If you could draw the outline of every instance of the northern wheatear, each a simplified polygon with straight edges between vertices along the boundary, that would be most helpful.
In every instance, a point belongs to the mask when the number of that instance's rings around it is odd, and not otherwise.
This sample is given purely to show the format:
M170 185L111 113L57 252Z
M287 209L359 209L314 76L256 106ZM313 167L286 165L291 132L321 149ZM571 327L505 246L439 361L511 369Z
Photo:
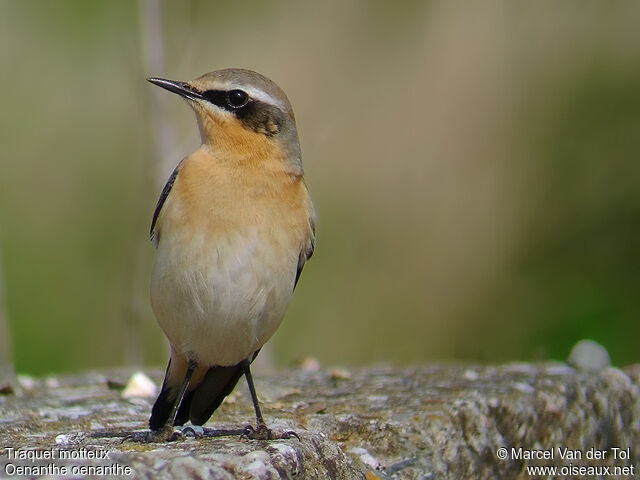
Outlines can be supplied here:
M247 380L257 419L257 428L249 428L251 438L269 438L271 434L262 417L250 371L250 364L281 323L304 264L313 254L315 213L305 184L294 114L285 93L274 83L260 74L245 69L226 69L207 73L188 83L149 77L150 82L183 97L195 111L203 145L178 164L161 193L152 219L151 238L157 250L151 283L151 300L154 313L170 344L171 355L161 391L153 407L149 425L152 431L166 431L189 420L196 426L205 423L244 374Z

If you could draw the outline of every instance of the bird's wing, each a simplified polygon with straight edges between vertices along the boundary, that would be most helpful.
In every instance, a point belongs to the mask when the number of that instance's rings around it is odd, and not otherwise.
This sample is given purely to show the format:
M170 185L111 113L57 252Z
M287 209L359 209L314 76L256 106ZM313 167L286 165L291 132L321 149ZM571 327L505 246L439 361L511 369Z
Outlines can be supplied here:
M157 245L157 233L155 230L156 223L163 206L174 184L178 174L179 164L174 170L165 185L161 193L156 206L153 216L150 231L150 237L151 241Z
M164 426L170 415L175 398L170 399L171 389L169 383L169 379L171 367L171 360L170 358L166 371L161 391L153 406L151 416L149 420L149 426L151 430L159 430Z
M310 259L314 252L315 244L315 214L312 209L309 219L310 229L310 234L307 242L304 246L299 255L299 257L294 285L294 291L297 284L306 261Z

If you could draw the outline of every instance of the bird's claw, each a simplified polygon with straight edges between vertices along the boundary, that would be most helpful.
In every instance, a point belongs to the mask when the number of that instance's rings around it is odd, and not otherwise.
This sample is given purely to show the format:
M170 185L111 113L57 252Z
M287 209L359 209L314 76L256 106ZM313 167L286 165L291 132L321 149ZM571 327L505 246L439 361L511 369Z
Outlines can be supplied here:
M191 425L183 428L181 433L187 437L190 433L194 438L198 439L202 438L205 436L203 427L199 426L191 426Z
M170 442L176 441L179 440L184 440L187 438L186 437L185 433L179 430L174 430L165 441Z
M281 439L290 439L294 437L299 441L300 441L300 437L299 436L295 431L291 430L286 430L282 432L282 434L278 437Z
M128 434L123 437L120 443L122 444L126 442L147 443L151 443L154 441L152 431L148 430L143 431L135 431Z
M294 431L290 430L286 430L279 434L266 427L264 424L260 424L255 428L248 424L243 430L240 436L241 440L244 438L254 440L269 440L290 439L294 437L300 441L299 435Z
M258 424L257 429L250 425L247 425L240 436L241 440L243 438L254 440L268 440L272 439L272 434L271 430L267 428L265 424Z

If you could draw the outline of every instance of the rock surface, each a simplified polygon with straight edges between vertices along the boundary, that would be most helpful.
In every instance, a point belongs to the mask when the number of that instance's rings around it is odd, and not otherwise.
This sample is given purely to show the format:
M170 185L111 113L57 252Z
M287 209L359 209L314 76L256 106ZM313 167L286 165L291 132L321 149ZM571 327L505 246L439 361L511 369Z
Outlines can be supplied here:
M0 396L0 477L55 475L162 479L179 478L248 479L296 478L303 479L425 479L537 478L525 470L531 466L611 468L638 469L640 457L640 364L622 369L607 368L597 373L579 372L563 364L513 364L502 366L425 366L410 368L369 368L327 371L292 370L256 375L258 393L261 398L266 421L275 430L295 430L301 439L254 441L232 436L216 438L188 438L167 443L122 442L125 433L145 428L153 398L122 398L122 389L133 372L119 371L52 377L40 380L22 379L23 390L17 394ZM255 420L244 384L230 396L206 426L236 430ZM554 459L511 458L521 450L554 451ZM558 449L575 449L583 459L562 459ZM584 478L590 475L567 470L557 478ZM591 448L604 451L604 458L587 458ZM629 449L629 459L614 454L614 448ZM162 372L152 372L151 377L159 384ZM500 459L499 448L506 448L507 459ZM632 478L622 473L618 478Z

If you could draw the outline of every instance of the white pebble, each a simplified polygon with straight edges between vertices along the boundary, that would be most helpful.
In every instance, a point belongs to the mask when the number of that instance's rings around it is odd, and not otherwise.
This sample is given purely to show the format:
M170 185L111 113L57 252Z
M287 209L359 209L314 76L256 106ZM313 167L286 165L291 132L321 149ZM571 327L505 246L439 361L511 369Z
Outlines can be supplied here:
M122 397L126 399L135 398L145 398L154 397L157 392L157 388L153 381L142 372L137 372L131 377L122 393Z
M581 340L573 347L569 356L567 363L575 367L576 369L591 372L597 372L603 370L611 365L610 357L607 351L603 346L592 340Z

